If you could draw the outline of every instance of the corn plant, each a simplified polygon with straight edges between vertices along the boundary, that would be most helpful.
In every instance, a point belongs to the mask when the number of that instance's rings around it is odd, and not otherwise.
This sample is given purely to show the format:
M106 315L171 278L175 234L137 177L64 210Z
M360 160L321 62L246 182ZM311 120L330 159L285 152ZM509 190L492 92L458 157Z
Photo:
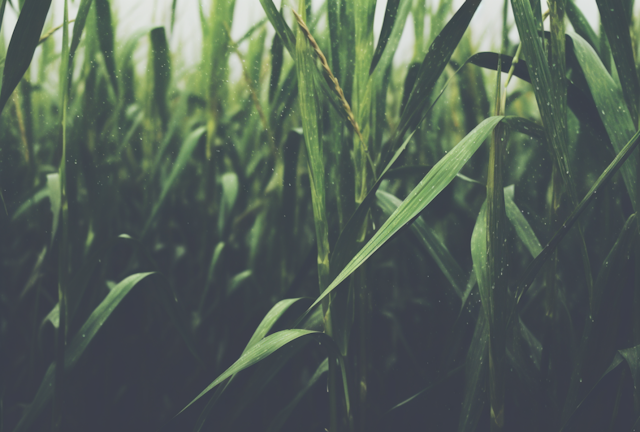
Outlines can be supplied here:
M387 0L379 34L374 27L376 0L259 1L265 16L238 38L233 37L239 14L234 0L198 1L202 54L196 66L189 65L174 37L183 2L172 0L167 25L143 28L123 38L116 7L110 0L80 0L72 17L68 0L61 0L62 17L51 12L52 0L0 1L0 27L7 10L16 11L17 23L0 45L3 71L0 97L0 432L115 430L209 431L412 431L632 431L640 428L640 222L637 218L640 120L639 25L634 16L634 0L597 0L600 27L594 29L575 0L505 0L494 13L500 45L481 53L472 22L483 1ZM404 65L395 55L413 27L412 61Z

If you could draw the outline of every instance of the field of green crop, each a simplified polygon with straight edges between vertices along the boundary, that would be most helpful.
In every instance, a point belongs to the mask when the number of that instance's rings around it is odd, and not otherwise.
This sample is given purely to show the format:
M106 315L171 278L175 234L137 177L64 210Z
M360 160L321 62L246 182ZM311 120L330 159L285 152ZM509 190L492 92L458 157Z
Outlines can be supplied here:
M110 0L73 0L74 17L63 0L64 16L51 15L52 0L0 0L0 25L10 9L20 15L14 30L0 44L0 367L0 432L132 431L422 431L640 432L640 259L639 220L640 28L632 0L597 0L600 27L591 27L578 0L505 0L492 14L498 42L491 52L479 52L480 39L469 26L482 0L387 0L381 30L374 31L376 0L323 0L255 0L265 18L233 40L235 0L200 0L200 20L192 31L203 35L202 54L195 67L189 67L180 49L171 49L175 18L186 0L172 0L171 25L143 29L124 39ZM413 58L408 64L393 60L404 32L414 32Z

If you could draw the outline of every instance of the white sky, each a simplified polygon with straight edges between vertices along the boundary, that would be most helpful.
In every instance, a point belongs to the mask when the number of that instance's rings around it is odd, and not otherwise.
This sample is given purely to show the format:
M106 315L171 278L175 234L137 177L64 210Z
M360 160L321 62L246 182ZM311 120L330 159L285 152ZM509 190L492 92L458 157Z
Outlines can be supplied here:
M122 40L137 30L153 25L164 25L169 29L172 0L111 0L115 10L114 16L118 23L117 39ZM204 9L208 11L211 0L177 0L177 14L174 34L170 36L170 43L173 52L180 51L180 56L189 64L195 64L200 57L202 37L200 28L198 2L203 1ZM480 41L477 50L487 50L496 46L499 41L502 5L504 0L483 0L471 23L471 27L476 36L474 40ZM254 24L265 16L259 0L236 0L235 14L231 37L238 39ZM401 63L410 61L413 51L413 39L412 20L409 19L394 61ZM576 0L595 29L598 17L596 0ZM15 23L16 15L8 6L3 29L7 41ZM64 2L60 0L53 0L52 10L55 26L61 22ZM382 23L386 1L378 1L375 24L375 35L379 33ZM71 0L70 18L74 18L79 0ZM454 0L456 10L465 0ZM298 1L284 0L291 5L296 5ZM281 0L275 0L275 4L279 6ZM314 0L319 6L320 0Z

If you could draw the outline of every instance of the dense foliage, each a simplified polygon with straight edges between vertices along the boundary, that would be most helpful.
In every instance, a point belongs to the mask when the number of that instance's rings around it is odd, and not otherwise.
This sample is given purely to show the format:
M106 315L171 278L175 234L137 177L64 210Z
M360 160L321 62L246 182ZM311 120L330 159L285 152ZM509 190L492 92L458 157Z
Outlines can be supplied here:
M634 0L597 0L601 26L592 29L575 0L507 0L493 14L501 42L494 52L479 52L469 25L482 0L451 1L387 0L381 33L374 34L375 0L285 1L279 10L271 0L259 0L266 16L238 40L231 39L235 0L200 2L203 50L197 67L186 67L180 51L169 49L180 1L172 1L171 26L142 29L123 40L109 0L79 0L76 17L69 17L67 0L63 17L50 16L51 0L0 1L0 23L10 7L20 14L4 53L0 108L0 431L414 431L631 431L640 428L640 278L638 135L640 104L637 42L640 30L633 16ZM411 64L393 61L404 31L416 36Z

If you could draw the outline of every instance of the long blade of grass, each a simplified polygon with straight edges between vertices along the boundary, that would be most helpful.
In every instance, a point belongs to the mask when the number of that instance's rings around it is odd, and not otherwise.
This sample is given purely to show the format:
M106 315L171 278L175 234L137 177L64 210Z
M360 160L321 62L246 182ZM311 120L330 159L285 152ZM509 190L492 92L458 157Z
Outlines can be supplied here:
M277 9L272 0L259 0L267 16L288 52L294 57L294 53L296 49L296 37L286 22L281 14Z
M464 299L468 277L457 262L453 257L444 243L438 238L433 229L428 226L422 217L418 216L410 226L411 231L419 242L428 252L451 285L455 293L460 299ZM391 215L403 202L393 195L384 191L378 190L376 194L377 199L377 203L387 217Z
M425 107L429 106L431 93L455 49L459 43L479 5L481 0L467 0L460 8L440 33L434 40L420 67L416 81L400 119L399 127L395 133L396 140L400 141L407 131L417 127L423 111Z
M80 43L80 41L86 22L93 0L81 0L76 16L74 25L72 35L69 51L69 64L72 65L75 54Z
M598 178L580 203L565 221L562 226L545 246L541 252L527 267L517 283L516 296L516 302L519 302L530 286L545 262L580 216L597 193L611 178L620 168L636 148L640 142L640 131L636 133Z
M31 63L35 50L39 43L41 33L51 4L51 0L25 0L11 38L5 59L5 66L3 72L2 86L0 90L0 113L3 110L12 93L19 83ZM5 2L2 3L2 11L4 11Z
M268 336L261 340L241 355L239 359L209 385L187 405L181 410L179 414L183 412L208 392L232 376L270 356L278 350L286 345L297 342L306 342L307 339L314 339L321 343L328 351L330 355L339 360L343 375L343 379L345 395L347 402L349 401L347 384L344 379L345 375L344 362L337 347L330 336L319 332L300 329L293 329L291 330L284 330Z
M286 299L279 302L270 309L254 332L251 338L243 350L242 355L252 348L268 334L279 319L294 305L300 301L306 299L300 298ZM235 377L231 375L223 385L218 387L198 417L194 428L194 432L199 432L202 428L212 409L226 389ZM283 366L284 362L281 358L279 366Z
M3 20L4 16L4 13L6 8L7 0L2 0L0 4L0 30L2 27Z
M64 366L65 370L71 370L75 365L102 326L111 314L129 292L141 281L153 273L137 273L126 278L116 285L92 313L68 345L65 355ZM27 431L39 415L53 395L53 384L56 365L51 363L46 373L31 404L26 409L14 432L20 432Z
M386 5L385 14L382 28L379 37L377 46L372 59L369 74L372 74L376 67L383 53L391 35L396 19L398 16L398 11L400 0L389 0ZM403 3L410 3L410 1L406 1Z
M154 88L153 92L154 104L159 113L163 127L166 130L169 120L169 114L167 104L167 93L171 79L171 67L170 54L166 34L164 27L157 27L150 31L153 66L153 78Z
M525 0L511 0L517 26L532 81L532 86L539 109L545 131L564 184L567 188L572 206L576 207L578 200L575 185L571 175L567 148L568 144L566 106L566 85L564 81L564 69L562 64L550 68L539 37L530 3ZM562 31L563 25L557 23L552 36L552 61L557 62L564 59L564 36L557 33ZM592 275L585 240L579 223L580 248L587 285L587 291L591 294L593 287Z
M590 95L584 94L576 84L569 81L567 91L567 102L569 107L582 123L590 125L596 133L606 138L606 131L603 125L594 102ZM510 68L514 66L513 75L527 82L532 83L532 80L529 74L527 63L521 60L515 64L512 63L513 59L511 56L502 55L490 52L482 52L474 55L467 61L481 67L496 71L499 60L502 62L502 71L506 73L510 72Z
M304 31L298 25L296 33L296 63L298 82L298 89L301 118L306 147L311 185L314 219L318 252L318 273L320 289L322 292L329 283L329 255L328 222L326 211L325 194L325 171L323 149L321 142L318 124L318 102L312 72L315 67L315 60L312 53L312 47ZM306 6L304 0L301 0L299 7L302 20L306 22Z
M508 269L507 257L506 220L505 204L503 184L503 161L508 137L503 124L497 124L493 131L490 148L487 179L486 241L487 285L479 285L484 310L488 317L490 340L489 360L490 378L490 403L491 431L501 431L504 425L504 393L505 389L504 372L504 360L506 349L508 308L506 273ZM501 72L498 70L496 80L495 113L499 114L503 111L501 107Z
M445 156L440 160L403 202L401 206L395 211L364 246L345 267L317 299L305 315L309 313L313 308L327 296L342 282L367 260L388 240L399 230L416 217L453 179L465 163L475 152L502 119L502 117L492 117L485 120L472 131Z
M597 51L599 44L599 39L595 32L582 12L577 6L574 0L566 0L566 13L576 33L580 35Z
M596 0L600 13L602 25L605 31L614 60L622 88L627 107L635 125L638 125L640 97L640 84L634 58L634 51L632 45L631 37L628 25L628 18L632 11L627 11L622 0Z
M431 384L417 393L410 397L398 403L388 410L385 414L389 414L390 412L399 408L413 401L418 398L424 394L427 394L432 391L439 386L464 369L465 365L464 363L450 371L438 380L438 381Z
M619 153L630 138L635 134L636 130L631 112L623 108L625 106L624 99L622 94L624 90L617 86L612 77L606 70L593 48L581 37L574 34L571 38L575 55L583 72L596 105L598 109L598 113L604 125L615 152ZM639 158L637 152L631 156L631 162L621 168L623 179L630 199L635 210L637 209L636 182L636 175Z
M69 64L66 60L69 56L68 7L68 0L64 0L64 7L63 36L59 78L60 94L62 145L62 152L59 168L61 231L59 239L58 264L58 293L59 315L59 326L56 331L56 347L55 360L57 364L63 364L66 358L67 338L69 323L68 305L69 301L69 285L71 266L71 243L69 228L69 215L70 201L74 200L69 191L70 182L68 180L67 159L69 152L67 145L67 113L69 94L69 82L68 78ZM66 392L65 367L56 368L54 379L53 422L52 427L54 432L58 432L66 427L64 420Z
M480 310L471 343L466 358L465 369L466 381L458 428L458 432L470 432L475 431L479 420L486 403L486 396L489 362L488 358L489 344L489 328L485 313ZM482 274L477 274L479 281ZM486 234L480 237L486 238Z
M115 93L118 94L118 77L115 59L113 25L112 21L110 0L95 0L95 8L97 19L97 31L99 38L100 47L111 84Z

